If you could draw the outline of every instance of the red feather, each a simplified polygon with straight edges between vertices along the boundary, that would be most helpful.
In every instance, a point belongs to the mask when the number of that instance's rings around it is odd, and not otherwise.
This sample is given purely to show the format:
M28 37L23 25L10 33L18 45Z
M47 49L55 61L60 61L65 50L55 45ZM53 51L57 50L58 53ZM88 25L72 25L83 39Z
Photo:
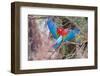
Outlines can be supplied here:
M57 32L59 35L66 36L68 33L68 29L65 29L61 27L59 27L58 29L57 27Z

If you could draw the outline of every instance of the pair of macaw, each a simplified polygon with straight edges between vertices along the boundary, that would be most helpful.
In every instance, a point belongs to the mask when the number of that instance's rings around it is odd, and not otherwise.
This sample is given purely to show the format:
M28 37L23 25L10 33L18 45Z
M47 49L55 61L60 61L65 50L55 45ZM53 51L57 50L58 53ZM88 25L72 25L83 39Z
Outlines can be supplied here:
M71 40L75 38L80 32L80 29L75 27L76 28L72 29L67 28L65 29L61 27L57 27L56 23L51 19L53 18L48 18L47 23L49 30L52 35L55 40L56 38L56 42L54 42L53 47L53 48L57 49L61 44L62 42L66 42Z

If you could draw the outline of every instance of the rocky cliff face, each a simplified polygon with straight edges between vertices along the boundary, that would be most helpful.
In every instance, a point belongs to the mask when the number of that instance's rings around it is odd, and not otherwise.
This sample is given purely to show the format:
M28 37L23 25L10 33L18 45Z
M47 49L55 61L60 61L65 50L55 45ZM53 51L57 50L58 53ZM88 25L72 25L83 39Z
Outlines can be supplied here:
M28 16L28 26L29 24L28 33L28 60L45 60L53 58L51 59L57 59L58 52L57 54L56 52L53 56L52 53L53 52L56 50L51 47L51 46L53 42L47 39L49 39L49 32L47 26L47 24L45 23L47 19L35 19L35 16Z

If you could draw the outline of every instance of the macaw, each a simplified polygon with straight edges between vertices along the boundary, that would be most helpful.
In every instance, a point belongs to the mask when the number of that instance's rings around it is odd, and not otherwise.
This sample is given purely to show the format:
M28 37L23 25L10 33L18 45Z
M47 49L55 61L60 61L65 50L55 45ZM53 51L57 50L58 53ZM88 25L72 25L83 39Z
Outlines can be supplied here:
M50 31L50 32L54 38L55 40L56 38L56 42L53 44L53 48L57 49L61 44L63 41L65 42L69 41L73 39L80 33L80 29L75 27L74 29L67 29L69 28L65 29L61 27L57 28L57 27L56 23L51 19L53 18L48 18L47 24Z

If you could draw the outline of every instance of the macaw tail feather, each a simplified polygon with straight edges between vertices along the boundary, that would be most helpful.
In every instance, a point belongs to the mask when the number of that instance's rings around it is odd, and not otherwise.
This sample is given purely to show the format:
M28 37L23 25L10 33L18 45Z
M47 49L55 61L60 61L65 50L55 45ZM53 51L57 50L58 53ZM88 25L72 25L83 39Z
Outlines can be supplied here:
M53 48L57 49L61 44L62 42L62 36L60 36L53 45Z

